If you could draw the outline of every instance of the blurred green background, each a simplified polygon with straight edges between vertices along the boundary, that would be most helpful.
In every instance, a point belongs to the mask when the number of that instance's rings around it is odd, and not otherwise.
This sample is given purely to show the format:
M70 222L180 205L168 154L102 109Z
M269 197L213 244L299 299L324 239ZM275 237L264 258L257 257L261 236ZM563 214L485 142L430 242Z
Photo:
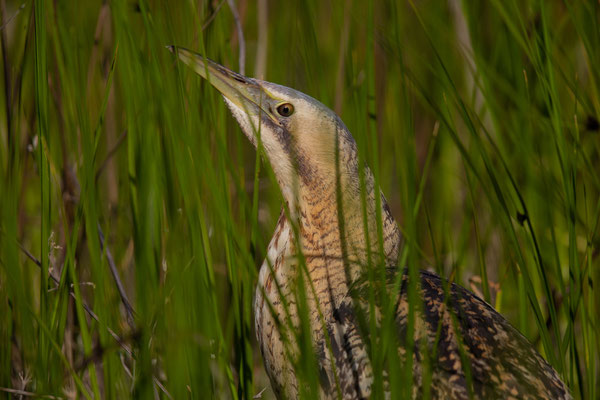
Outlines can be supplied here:
M0 1L2 70L0 97L0 398L32 393L70 398L232 398L273 397L255 339L252 304L257 274L282 204L279 189L230 115L216 91L176 61L165 45L180 44L238 71L301 90L334 109L346 123L383 190L406 238L405 259L468 287L493 305L534 344L567 382L576 398L599 398L599 280L600 154L600 2L591 0L307 1L240 0L188 1Z

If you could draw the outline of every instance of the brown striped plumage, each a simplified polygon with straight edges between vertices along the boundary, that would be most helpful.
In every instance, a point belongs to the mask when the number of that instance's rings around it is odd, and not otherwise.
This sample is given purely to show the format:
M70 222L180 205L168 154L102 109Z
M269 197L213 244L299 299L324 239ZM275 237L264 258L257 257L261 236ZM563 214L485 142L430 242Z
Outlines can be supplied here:
M267 82L244 77L185 49L173 49L182 60L211 82L223 95L227 104L246 135L257 147L260 143L274 171L289 212L282 211L260 272L255 301L256 330L267 373L278 398L297 398L300 386L294 368L299 352L294 332L301 325L297 302L298 280L305 268L309 282L305 285L312 345L319 364L320 398L364 399L372 395L373 373L366 340L362 337L357 310L368 316L368 302L361 297L366 266L383 262L395 267L402 237L382 195L375 192L372 174L367 167L359 172L356 143L338 116L319 102L300 92ZM460 286L451 284L428 272L421 272L416 286L420 305L416 307L414 329L410 334L414 339L413 351L407 351L409 305L407 299L408 276L394 267L388 267L390 279L399 283L396 290L388 290L396 310L394 323L399 340L396 350L402 362L411 353L413 369L413 384L409 391L413 398L420 398L426 389L433 398L532 398L568 399L570 394L555 371L536 351L531 344L488 304ZM383 222L383 243L377 243L376 196L380 196ZM360 174L364 176L365 202L361 201ZM424 389L424 365L431 383ZM384 376L385 388L393 377Z

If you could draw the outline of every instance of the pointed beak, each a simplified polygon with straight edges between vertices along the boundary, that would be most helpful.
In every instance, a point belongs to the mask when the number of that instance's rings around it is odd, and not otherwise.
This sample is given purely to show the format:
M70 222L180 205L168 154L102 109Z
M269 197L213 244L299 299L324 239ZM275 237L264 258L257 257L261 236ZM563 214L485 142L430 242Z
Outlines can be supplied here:
M260 84L254 79L246 77L229 69L190 50L176 46L167 46L168 49L179 57L179 59L189 66L198 74L204 78L213 86L227 99L250 115L257 115L262 112L279 126L279 122L272 114L266 100L270 96Z

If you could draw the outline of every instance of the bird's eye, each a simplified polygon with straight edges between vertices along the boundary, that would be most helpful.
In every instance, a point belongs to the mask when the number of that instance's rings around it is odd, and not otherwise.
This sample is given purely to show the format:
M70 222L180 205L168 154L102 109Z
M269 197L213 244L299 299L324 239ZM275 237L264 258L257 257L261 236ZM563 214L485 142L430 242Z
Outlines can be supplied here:
M284 117L288 117L292 115L294 111L294 108L292 104L288 103L283 103L277 107L277 113Z

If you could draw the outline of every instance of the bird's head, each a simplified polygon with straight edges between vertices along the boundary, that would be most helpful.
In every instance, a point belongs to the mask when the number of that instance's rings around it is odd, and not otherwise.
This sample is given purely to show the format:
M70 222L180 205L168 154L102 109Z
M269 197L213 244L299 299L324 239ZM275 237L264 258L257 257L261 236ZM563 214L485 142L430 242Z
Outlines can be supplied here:
M318 101L299 91L276 84L243 76L192 51L179 47L170 47L171 51L177 54L179 58L221 92L229 108L247 137L269 160L285 200L291 212L301 211L302 215L310 217L310 211L330 207L335 212L318 214L336 217L340 198L346 215L357 216L357 226L362 226L357 148L354 139L339 117L331 110ZM366 168L367 208L371 218L374 222L374 191L371 172ZM337 221L317 221L312 225L327 224ZM384 217L393 220L385 207Z
M356 153L354 140L341 120L335 113L318 101L303 93L287 87L256 79L246 77L228 69L189 50L179 47L172 47L171 50L177 53L178 57L221 92L228 106L245 134L255 147L262 147L278 180L285 199L291 205L295 204L295 197L309 186L318 185L321 190L324 183L332 183L336 173L335 160L347 158L348 152ZM342 176L343 184L347 181L344 177L349 171L347 161L337 173Z

